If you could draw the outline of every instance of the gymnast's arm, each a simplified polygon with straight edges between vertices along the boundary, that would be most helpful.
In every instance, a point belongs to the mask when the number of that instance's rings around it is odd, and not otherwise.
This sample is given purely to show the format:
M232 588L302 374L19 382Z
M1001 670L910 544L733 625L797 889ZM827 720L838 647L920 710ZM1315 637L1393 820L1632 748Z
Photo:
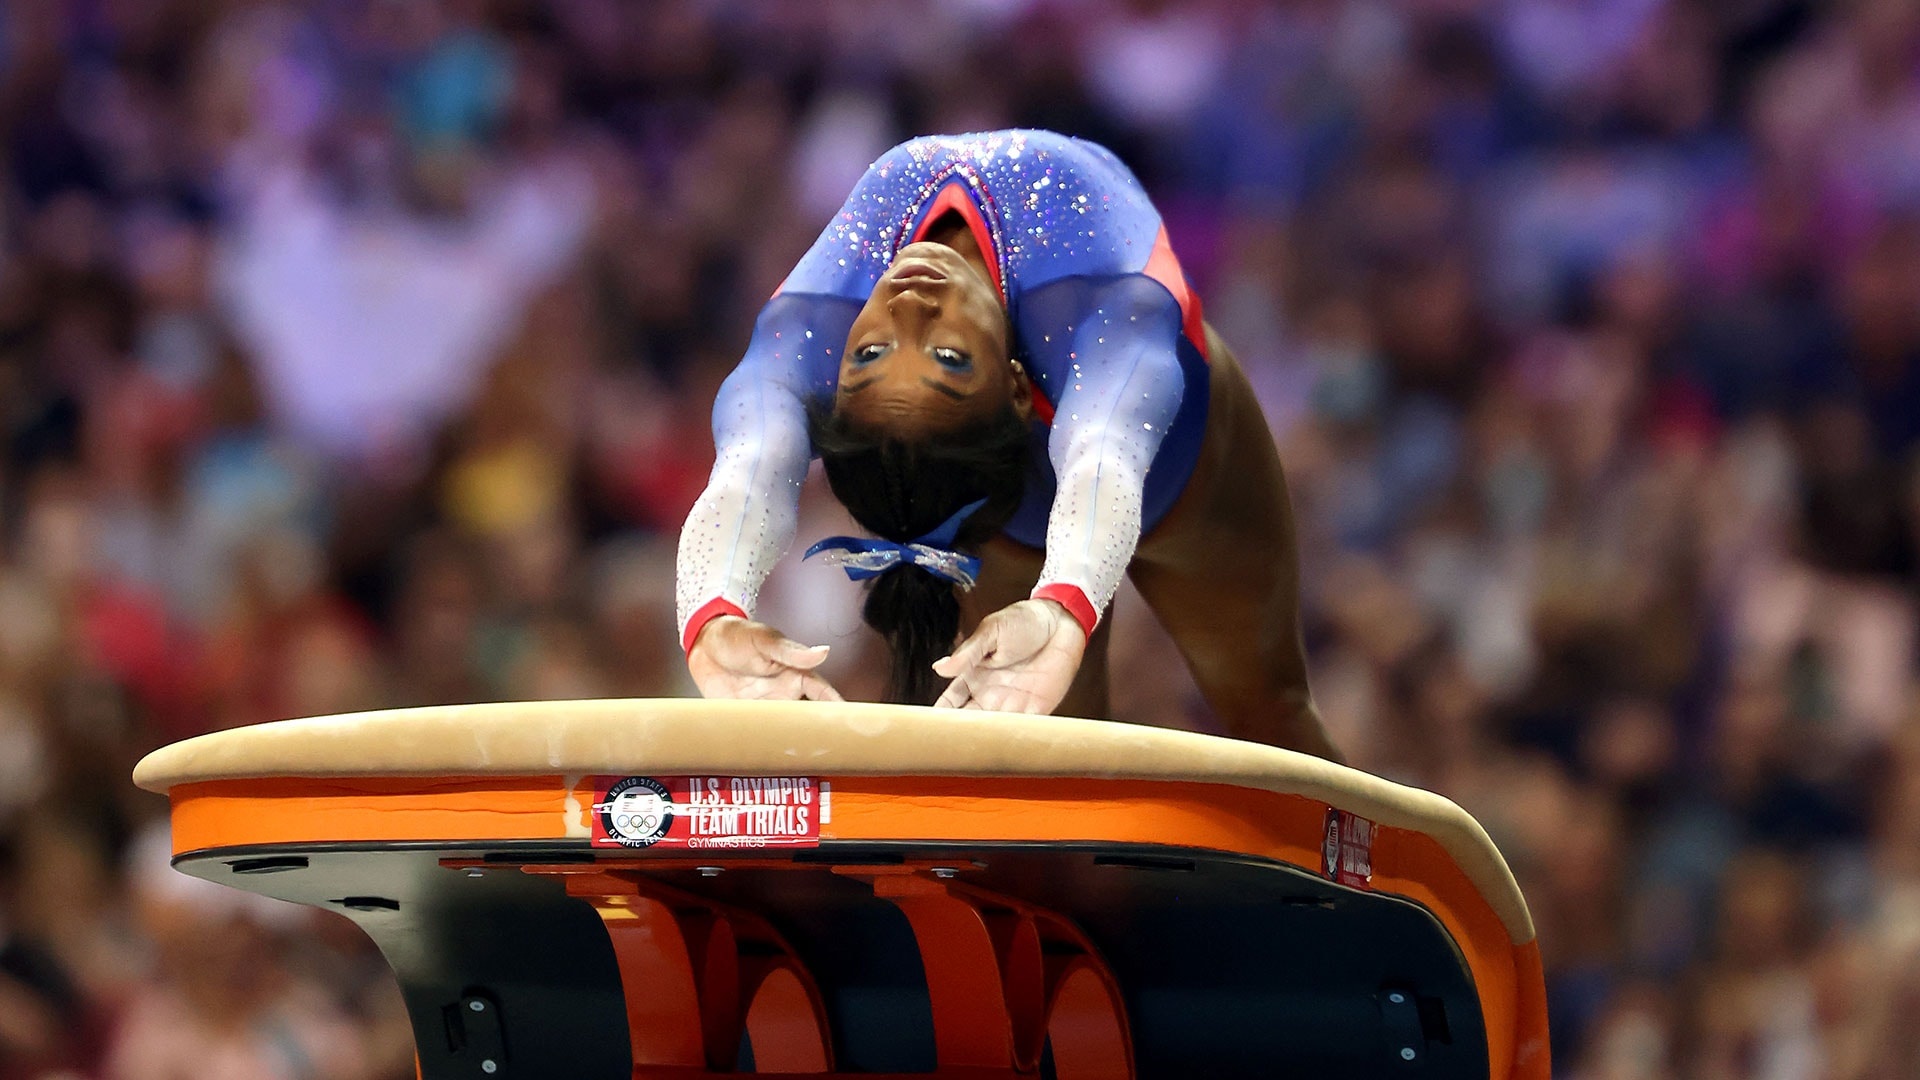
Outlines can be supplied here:
M840 696L814 670L827 656L827 646L804 647L752 618L759 589L796 534L799 493L811 458L805 403L812 394L832 393L834 367L824 349L811 356L798 343L843 340L850 317L845 302L829 298L781 294L763 308L744 359L728 377L716 398L712 419L717 461L683 528L678 551L676 597L681 638L696 685L706 697L838 700Z
M1163 286L1143 276L1129 276L1092 292L1091 316L1082 319L1072 335L1077 374L1059 393L1048 447L1056 478L1056 494L1049 512L1045 564L1031 598L992 615L935 670L953 680L938 705L1049 713L1067 693L1089 638L1120 584L1140 539L1146 474L1184 397L1185 380L1176 349L1182 319L1177 304Z

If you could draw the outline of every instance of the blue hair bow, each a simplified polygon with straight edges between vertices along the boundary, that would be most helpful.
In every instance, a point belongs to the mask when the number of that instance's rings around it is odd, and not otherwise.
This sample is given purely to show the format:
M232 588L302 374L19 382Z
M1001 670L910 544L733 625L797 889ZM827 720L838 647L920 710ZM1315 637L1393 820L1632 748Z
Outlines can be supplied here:
M979 559L951 549L960 526L989 500L982 498L963 507L932 531L905 544L883 539L840 536L827 538L809 547L802 560L824 553L829 564L841 567L853 581L874 578L901 563L911 563L964 589L975 586L981 563Z

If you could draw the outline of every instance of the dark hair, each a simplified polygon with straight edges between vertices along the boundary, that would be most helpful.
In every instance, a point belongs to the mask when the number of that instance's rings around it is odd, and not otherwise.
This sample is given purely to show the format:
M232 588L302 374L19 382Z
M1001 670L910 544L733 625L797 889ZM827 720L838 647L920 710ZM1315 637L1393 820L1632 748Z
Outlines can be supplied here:
M987 421L915 442L858 428L823 404L809 411L809 435L821 458L832 492L862 527L880 538L905 543L931 532L965 505L985 497L986 504L967 518L958 531L953 548L973 555L1010 520L1020 504L1030 463L1029 423L1010 405ZM961 625L958 587L911 563L901 563L870 580L862 618L887 640L892 654L889 695L898 703L931 704L940 686L930 664L953 649Z

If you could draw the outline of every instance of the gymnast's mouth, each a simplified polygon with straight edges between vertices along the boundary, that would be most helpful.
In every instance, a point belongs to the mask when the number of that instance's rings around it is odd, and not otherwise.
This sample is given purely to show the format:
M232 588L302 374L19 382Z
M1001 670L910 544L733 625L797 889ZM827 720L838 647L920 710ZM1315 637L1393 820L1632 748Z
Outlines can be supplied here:
M947 274L930 263L916 258L896 263L889 271L887 275L888 280L894 282L918 281L927 282L943 282L947 280Z

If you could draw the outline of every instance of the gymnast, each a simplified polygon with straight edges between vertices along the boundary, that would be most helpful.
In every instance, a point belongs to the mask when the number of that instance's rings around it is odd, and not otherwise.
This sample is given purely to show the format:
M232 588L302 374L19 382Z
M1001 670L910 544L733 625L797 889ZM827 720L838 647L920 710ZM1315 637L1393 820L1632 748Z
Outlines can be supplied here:
M705 697L839 700L817 669L828 647L806 647L751 617L758 588L795 536L799 489L816 454L834 494L870 537L829 537L811 548L869 586L862 616L891 646L891 696L904 703L1097 717L1107 714L1109 622L1102 617L1125 573L1172 636L1207 701L1231 735L1337 759L1309 693L1300 633L1294 532L1281 462L1246 375L1201 315L1154 208L1129 170L1104 147L1047 131L1005 131L912 140L882 155L760 313L746 353L714 402L715 467L680 539L676 605L694 682Z

